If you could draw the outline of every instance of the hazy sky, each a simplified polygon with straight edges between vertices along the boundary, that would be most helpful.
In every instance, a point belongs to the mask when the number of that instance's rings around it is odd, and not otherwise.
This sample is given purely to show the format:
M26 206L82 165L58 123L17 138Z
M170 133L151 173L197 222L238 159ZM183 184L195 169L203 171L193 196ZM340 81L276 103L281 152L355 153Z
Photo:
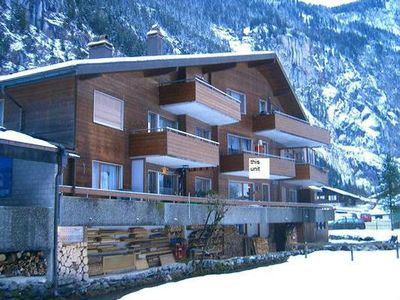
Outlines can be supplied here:
M345 4L357 1L359 0L299 0L306 3L314 4L319 5L317 4L323 5L328 7L332 7L342 5L340 4Z

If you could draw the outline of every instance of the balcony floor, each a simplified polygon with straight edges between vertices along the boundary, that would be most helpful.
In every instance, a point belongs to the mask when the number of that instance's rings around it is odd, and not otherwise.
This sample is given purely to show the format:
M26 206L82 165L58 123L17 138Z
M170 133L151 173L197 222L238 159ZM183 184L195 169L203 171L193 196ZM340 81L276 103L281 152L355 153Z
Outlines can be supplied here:
M320 147L326 145L323 143L306 138L302 137L292 134L281 131L276 129L271 129L273 130L264 130L255 132L255 134L269 138L287 147L297 148L304 147Z
M236 171L226 172L221 172L222 175L228 175L233 176L244 177L249 178L249 172L244 170L240 171ZM270 174L270 177L267 179L274 180L280 180L284 179L293 178L291 177L275 175Z
M214 109L210 107L200 103L196 101L190 101L186 102L164 105L159 106L165 110L173 114L178 115L188 115L205 123L214 126L218 126L230 124L238 122L239 121Z
M202 162L194 161L186 159L163 155L150 155L152 156L148 156L142 157L146 159L146 163L149 163L167 167L172 168L183 168L181 167L186 166L189 168L197 168L216 167L216 165L206 164L208 163ZM135 157L135 159L139 158L141 157Z

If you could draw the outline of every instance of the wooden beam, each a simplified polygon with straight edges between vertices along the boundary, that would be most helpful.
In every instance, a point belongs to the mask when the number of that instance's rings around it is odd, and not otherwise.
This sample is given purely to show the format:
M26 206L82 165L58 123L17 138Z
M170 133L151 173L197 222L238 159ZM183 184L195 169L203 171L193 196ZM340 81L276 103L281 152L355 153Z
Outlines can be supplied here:
M172 68L168 68L156 69L147 70L143 71L143 76L146 77L150 77L164 75L173 72L177 71L177 68L173 67Z
M272 65L276 63L275 59L272 59L268 60L252 61L248 62L248 67L251 68L262 66Z
M79 74L78 79L82 81L87 80L93 79L96 78L102 77L102 74L101 73L97 73L95 74L80 75Z
M230 69L236 67L237 64L235 63L226 63L224 64L219 64L203 66L202 71L203 73L207 73L221 71Z
M285 88L283 89L278 89L273 91L273 96L278 97L290 95L290 91L291 92L289 88Z

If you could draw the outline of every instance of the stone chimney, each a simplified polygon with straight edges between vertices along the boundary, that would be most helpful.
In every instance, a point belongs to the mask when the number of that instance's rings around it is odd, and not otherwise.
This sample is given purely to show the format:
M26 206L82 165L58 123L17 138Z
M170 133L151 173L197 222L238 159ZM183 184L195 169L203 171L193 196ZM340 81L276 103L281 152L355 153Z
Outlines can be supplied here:
M164 51L164 41L163 36L159 27L157 24L156 24L151 27L151 29L146 35L147 55L151 56L156 55L161 55L165 54Z
M102 35L96 40L92 42L88 43L89 53L89 57L90 59L101 58L109 58L113 56L113 46L108 40L108 36L106 35Z

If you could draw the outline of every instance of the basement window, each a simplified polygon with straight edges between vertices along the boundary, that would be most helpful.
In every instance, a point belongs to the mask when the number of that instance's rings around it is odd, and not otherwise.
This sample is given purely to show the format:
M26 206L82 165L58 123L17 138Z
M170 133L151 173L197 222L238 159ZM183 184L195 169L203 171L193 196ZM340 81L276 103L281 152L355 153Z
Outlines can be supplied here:
M92 187L94 188L108 190L115 190L122 189L122 166L120 165L95 161L93 161L92 166Z
M94 93L94 114L93 112L94 123L100 124L102 125L120 130L123 130L124 116L124 101L104 93L95 90Z

